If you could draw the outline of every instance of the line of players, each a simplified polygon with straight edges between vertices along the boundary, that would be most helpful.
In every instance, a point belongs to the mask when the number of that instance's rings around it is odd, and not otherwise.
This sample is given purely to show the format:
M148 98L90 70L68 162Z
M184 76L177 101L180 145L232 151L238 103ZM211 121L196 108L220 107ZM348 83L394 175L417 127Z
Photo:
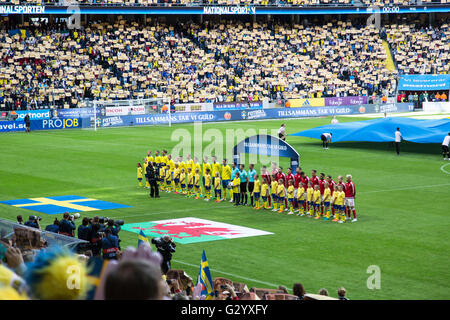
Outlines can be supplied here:
M261 170L261 179L251 163L247 172L244 165L237 166L234 162L230 168L225 158L222 164L218 163L216 157L212 156L212 163L208 163L208 157L204 157L204 161L201 165L196 157L187 156L185 162L180 156L175 162L165 149L161 153L157 150L154 157L149 150L144 160L144 165L138 164L138 180L141 187L143 175L149 162L153 162L159 171L160 181L159 186L162 191L185 195L197 199L203 198L207 201L213 200L220 202L227 200L227 189L230 194L230 202L236 206L241 205L252 206L255 210L266 209L281 213L288 210L288 214L294 214L343 223L347 220L357 221L354 199L356 192L351 175L347 175L345 184L342 176L338 176L338 182L333 181L332 177L323 173L317 176L317 170L313 170L310 178L298 167L294 175L289 167L285 175L282 167L277 167L274 162L271 175L264 165ZM147 180L145 188L150 188ZM248 192L250 196L250 204L248 200ZM350 218L353 212L353 220Z

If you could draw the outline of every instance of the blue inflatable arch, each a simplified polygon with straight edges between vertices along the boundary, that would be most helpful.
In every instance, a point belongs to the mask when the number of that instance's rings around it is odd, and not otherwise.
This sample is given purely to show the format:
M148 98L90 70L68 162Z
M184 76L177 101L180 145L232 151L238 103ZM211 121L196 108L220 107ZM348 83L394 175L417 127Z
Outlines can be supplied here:
M240 155L244 153L245 154L253 154L270 156L277 157L285 157L290 158L290 164L294 173L296 169L300 164L300 155L294 148L284 141L274 136L261 134L249 137L243 140L236 145L233 150L233 154L234 162L239 166L241 163Z

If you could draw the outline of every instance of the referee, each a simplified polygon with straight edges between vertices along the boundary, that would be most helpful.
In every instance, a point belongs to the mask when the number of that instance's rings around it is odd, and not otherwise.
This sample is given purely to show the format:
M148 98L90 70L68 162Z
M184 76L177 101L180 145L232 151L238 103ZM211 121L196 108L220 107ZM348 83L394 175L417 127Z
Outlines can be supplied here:
M450 131L447 136L444 139L442 143L442 151L444 160L450 160L449 146L450 142Z

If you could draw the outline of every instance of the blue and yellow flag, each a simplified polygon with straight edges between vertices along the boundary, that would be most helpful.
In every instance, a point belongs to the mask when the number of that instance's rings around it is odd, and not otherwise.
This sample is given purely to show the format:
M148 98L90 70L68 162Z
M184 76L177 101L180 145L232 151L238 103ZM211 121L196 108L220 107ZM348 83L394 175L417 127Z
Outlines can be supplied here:
M204 249L203 251L200 268L200 272L199 272L197 284L200 282L202 284L202 288L201 295L205 295L206 296L206 300L210 300L213 299L214 295L213 284L208 263Z
M146 242L149 243L149 242L148 238L147 238L142 230L140 230L140 232L138 236L138 248L142 243Z

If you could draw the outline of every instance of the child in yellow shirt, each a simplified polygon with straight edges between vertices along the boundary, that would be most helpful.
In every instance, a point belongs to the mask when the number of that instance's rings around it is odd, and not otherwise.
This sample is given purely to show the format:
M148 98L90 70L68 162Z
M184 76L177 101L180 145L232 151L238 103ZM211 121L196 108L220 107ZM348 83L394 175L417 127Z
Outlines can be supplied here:
M299 206L299 209L297 215L304 216L305 214L304 210L305 194L305 190L303 186L303 184L300 184L298 189L297 196L297 202Z
M278 183L277 192L276 191L277 198L280 208L278 212L279 213L280 213L284 212L284 208L285 192L285 187L282 179L279 179Z
M313 196L314 189L313 188L313 184L310 180L310 182L308 182L307 195L307 214L310 218L312 216L314 207L312 200Z
M186 179L185 168L181 168L180 177L180 184L181 190L179 191L183 194L187 194L186 191Z
M322 199L324 206L325 215L324 220L329 220L330 218L330 207L331 195L331 191L329 187L329 183L327 182L324 183L324 188L323 199Z
M137 178L139 186L142 187L143 171L143 167L142 169L141 163L137 163Z
M271 194L273 205L273 210L271 211L277 211L278 201L277 195L278 183L276 180L276 175L273 175L273 179L271 183Z
M294 214L293 210L294 200L294 194L295 190L294 188L293 181L291 180L289 180L289 184L288 186L287 193L289 208L289 215Z
M214 188L216 201L217 203L221 202L221 183L220 174L217 170L215 173L215 177L213 181L214 181Z
M269 191L269 186L268 182L266 178L264 178L263 183L261 187L261 196L263 201L264 209L269 209L268 205Z
M192 173L192 167L188 167L187 184L187 197L192 197L193 186L194 176Z
M195 170L194 180L194 184L195 192L196 195L195 199L199 199L200 197L200 191L201 193L200 184L200 171L198 167Z
M314 188L313 196L313 200L314 210L315 219L320 219L321 215L320 207L321 203L321 200L320 187L317 183Z
M260 199L261 191L261 185L258 174L255 174L254 181L254 188L252 193L251 196L253 196L255 201L255 205L254 209L258 210L261 209Z

